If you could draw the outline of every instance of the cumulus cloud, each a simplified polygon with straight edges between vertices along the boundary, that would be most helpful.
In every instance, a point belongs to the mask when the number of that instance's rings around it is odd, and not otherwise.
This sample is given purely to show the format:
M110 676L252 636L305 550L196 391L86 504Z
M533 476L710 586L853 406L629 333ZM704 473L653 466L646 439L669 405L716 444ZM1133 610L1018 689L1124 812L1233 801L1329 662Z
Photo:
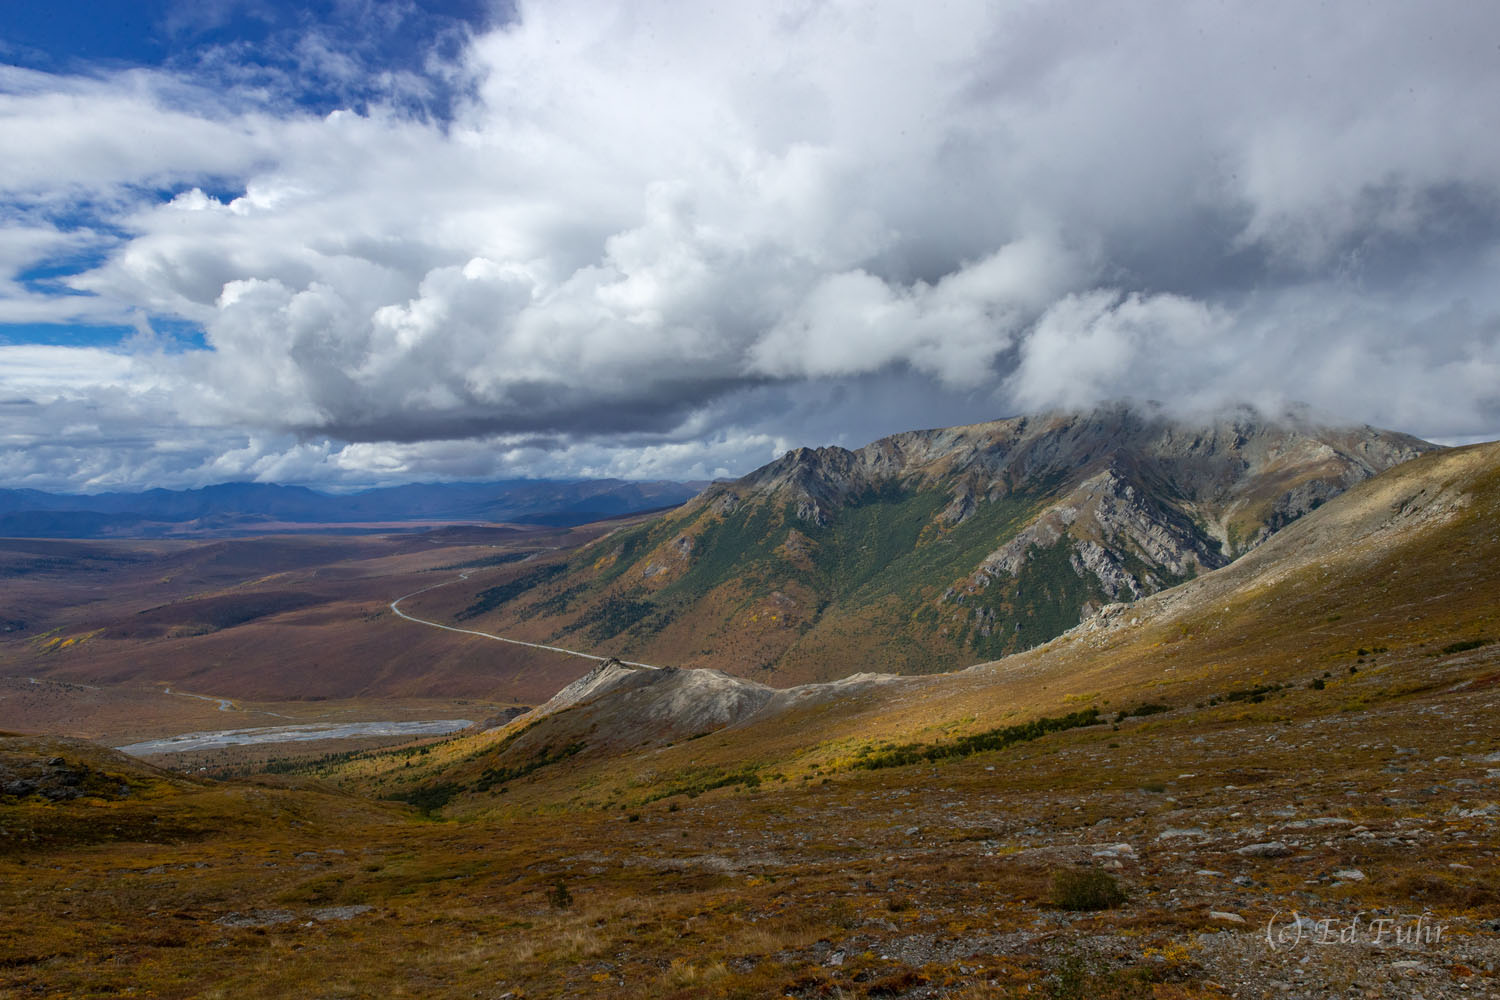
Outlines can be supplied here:
M7 455L7 478L49 483L190 481L243 476L345 482L526 472L705 476L744 471L782 448L1127 395L1192 404L1296 397L1345 416L1446 438L1500 430L1494 373L1500 358L1500 114L1493 46L1500 15L1477 4L1265 4L1229 12L1190 2L1153 7L962 3L927 12L899 4L630 5L610 11L578 0L520 4L513 21L464 40L442 72L469 85L442 121L395 99L316 116L181 72L137 70L82 77L0 69L0 116L13 151L0 166L0 321L172 319L201 327L206 350L170 352L142 337L119 346L120 372L88 362L47 395L17 370L0 369L14 440L55 422L51 451ZM84 249L97 259L47 287L26 279L27 271ZM149 445L100 442L72 409L137 432ZM303 55L331 78L353 71L320 36Z

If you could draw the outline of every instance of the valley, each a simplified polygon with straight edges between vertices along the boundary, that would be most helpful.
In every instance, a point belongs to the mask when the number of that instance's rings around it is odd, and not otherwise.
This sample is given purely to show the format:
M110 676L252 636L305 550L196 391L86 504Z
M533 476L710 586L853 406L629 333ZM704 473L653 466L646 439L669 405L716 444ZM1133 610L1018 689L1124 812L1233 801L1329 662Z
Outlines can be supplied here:
M361 650L354 623L437 655L430 676L451 695L423 698L386 672L349 665L316 676L303 699L255 700L259 680L190 688L160 649L256 629L259 618L196 635L166 635L219 600L247 556L221 554L222 581L183 551L150 550L199 575L170 616L141 596L148 636L87 616L57 593L53 621L98 634L50 654L8 638L5 648L29 672L6 691L119 683L127 655L161 657L141 691L195 722L175 732L308 724L322 717L489 719L474 729L379 747L348 743L205 750L165 771L72 737L18 734L0 740L0 903L11 916L0 942L0 985L61 995L248 996L1194 998L1483 996L1500 990L1500 739L1500 444L1425 452L1351 484L1227 563L1130 601L1098 602L1081 621L1024 651L940 673L844 670L830 680L767 685L767 673L625 662L630 642L582 644L598 661L499 642L472 632L542 642L542 626L502 632L506 607L464 614L491 593L507 600L553 583L642 531L676 538L675 514L551 533L364 540L314 567L281 567L273 586L308 595L335 579L343 597L268 613L289 634L317 607L387 611L325 627L326 649ZM100 552L50 550L50 557L100 560Z

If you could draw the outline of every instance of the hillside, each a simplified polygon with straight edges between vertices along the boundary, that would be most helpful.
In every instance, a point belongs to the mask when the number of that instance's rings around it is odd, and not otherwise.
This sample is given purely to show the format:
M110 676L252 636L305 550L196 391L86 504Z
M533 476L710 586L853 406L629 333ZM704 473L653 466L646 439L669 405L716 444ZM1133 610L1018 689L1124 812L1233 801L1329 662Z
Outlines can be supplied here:
M1347 490L1227 567L1128 605L1113 606L1040 648L955 673L779 689L713 672L599 666L528 717L481 734L304 764L301 777L168 786L115 756L0 735L0 764L22 781L41 771L82 794L54 801L34 789L0 796L0 988L27 995L373 995L671 998L778 996L972 1000L1376 996L1454 1000L1499 990L1500 743L1494 733L1500 689L1500 444L1428 454ZM330 786L413 803L404 813L335 793Z
M1150 705L1143 717L1179 709L1216 709L1221 718L1271 699L1300 714L1316 714L1336 705L1358 710L1423 692L1463 692L1449 686L1495 662L1500 644L1500 541L1492 528L1500 508L1500 444L1430 454L1361 485L1275 536L1230 566L1129 605L1110 605L1063 636L1025 653L948 674L920 677L867 676L777 690L709 670L636 670L605 663L508 728L500 747L481 754L490 766L523 759L537 747L585 742L579 761L612 757L625 748L666 745L720 731L722 739L693 741L695 764L718 757L741 766L754 754L770 763L818 767L848 763L849 741L873 749L886 739L936 733L950 736L1032 717L1092 709L1100 718ZM642 789L666 779L667 757L659 752L652 761L653 783L611 763L622 788ZM475 737L467 743L477 749L497 737ZM1490 673L1474 691L1495 687ZM571 777L554 791L576 787Z
M427 611L494 631L655 663L712 667L782 685L867 671L923 673L1014 653L1053 638L1107 604L1142 597L1231 562L1298 517L1372 475L1434 448L1409 436L1367 428L1327 428L1289 417L1270 419L1245 410L1202 423L1184 423L1154 410L1120 407L1084 413L1057 413L950 429L899 434L858 449L798 449L734 482L716 484L685 506L648 524L616 533L562 562L487 576L489 586L435 596Z

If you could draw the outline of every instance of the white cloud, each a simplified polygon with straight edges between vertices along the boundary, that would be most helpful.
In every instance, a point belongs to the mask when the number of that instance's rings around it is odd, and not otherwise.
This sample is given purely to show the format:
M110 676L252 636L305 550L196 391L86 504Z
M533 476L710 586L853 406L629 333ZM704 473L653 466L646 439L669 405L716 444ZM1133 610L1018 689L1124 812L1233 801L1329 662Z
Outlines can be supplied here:
M1227 12L1190 2L1152 7L961 3L934 12L897 4L628 5L557 1L521 5L518 22L473 39L452 74L477 83L450 123L418 122L390 108L316 116L257 105L254 92L215 91L187 77L140 70L71 78L0 68L0 120L9 148L0 171L0 321L169 317L202 325L209 350L173 355L138 341L123 375L94 363L12 398L101 414L101 425L202 444L171 455L151 447L114 467L82 429L46 454L10 455L0 473L92 482L236 475L324 479L581 469L688 475L765 459L767 443L819 443L838 433L817 415L831 385L864 402L876 383L902 402L839 410L849 442L914 425L1127 395L1177 399L1297 397L1350 416L1453 437L1500 428L1492 377L1500 328L1500 109L1492 40L1500 17L1482 4L1264 5ZM59 253L106 252L64 298L24 285L16 276ZM331 80L352 66L316 38L301 56ZM33 418L0 416L22 438ZM65 471L68 441L80 450L76 475Z
M0 345L0 394L14 398L43 399L82 384L95 388L124 385L137 373L138 366L130 357L102 349L32 344Z
M1224 365L1233 360L1222 347L1230 331L1227 319L1200 303L1171 294L1147 296L1100 290L1062 298L1043 315L1021 349L1021 362L1009 380L1013 397L1024 408L1080 407L1105 399L1134 395L1173 400L1197 395L1209 386L1182 383L1183 371L1192 371L1196 378L1213 386L1223 374Z
M862 374L899 364L932 375L950 387L969 389L993 382L995 359L1013 345L1017 335L1052 297L1077 280L1080 269L1066 254L1038 239L1010 243L984 259L961 267L930 285L920 280L909 287L894 287L862 269L824 276L750 351L757 371L776 376L833 376Z

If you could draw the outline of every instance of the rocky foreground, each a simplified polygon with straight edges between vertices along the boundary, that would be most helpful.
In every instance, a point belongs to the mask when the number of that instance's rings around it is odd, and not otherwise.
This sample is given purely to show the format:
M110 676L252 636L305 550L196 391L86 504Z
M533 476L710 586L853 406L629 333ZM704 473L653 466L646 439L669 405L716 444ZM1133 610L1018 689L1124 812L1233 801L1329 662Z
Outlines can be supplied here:
M1344 717L1281 721L1275 696L1242 721L1184 719L1170 713L1073 730L940 766L828 769L826 775L685 793L633 806L505 821L431 824L309 787L174 784L121 772L128 760L80 762L71 748L5 740L8 761L28 751L53 770L97 774L134 792L118 802L34 794L4 799L0 891L5 917L0 985L18 995L99 994L355 997L420 992L423 996L896 997L1483 997L1500 993L1500 749L1490 724L1500 711L1500 688L1449 692ZM1103 872L1120 894L1058 896L1060 877Z

